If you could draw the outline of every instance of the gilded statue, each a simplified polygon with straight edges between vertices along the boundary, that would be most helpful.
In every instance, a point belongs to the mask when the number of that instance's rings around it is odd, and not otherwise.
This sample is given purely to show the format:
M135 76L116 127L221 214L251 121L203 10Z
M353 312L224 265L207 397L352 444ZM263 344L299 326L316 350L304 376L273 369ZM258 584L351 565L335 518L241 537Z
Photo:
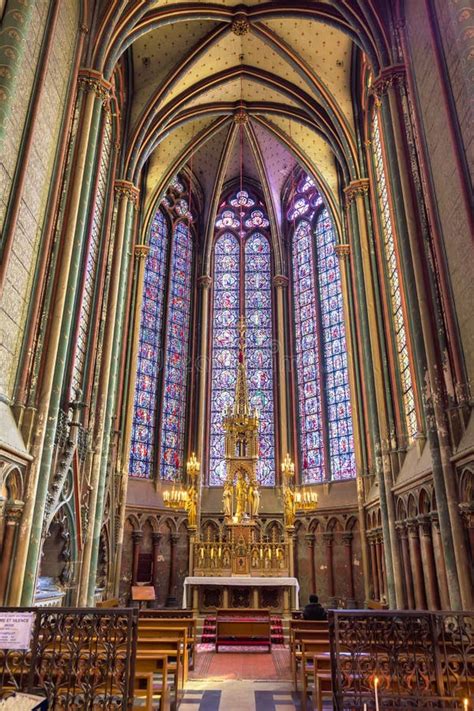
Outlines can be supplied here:
M246 481L244 472L240 471L237 476L236 489L236 512L237 520L240 522L247 512L248 490L248 485Z
M188 491L187 509L188 521L188 526L195 528L197 525L197 491L196 487L194 483L189 486Z
M259 491L258 486L255 480L250 481L248 497L250 513L252 517L257 517L258 515L260 503L260 495Z
M230 518L232 515L232 502L233 490L232 485L228 480L224 486L223 497L223 501L224 513L225 517Z
M284 505L284 517L286 527L291 527L294 525L296 513L295 496L294 492L289 486L285 486L284 489L283 501Z

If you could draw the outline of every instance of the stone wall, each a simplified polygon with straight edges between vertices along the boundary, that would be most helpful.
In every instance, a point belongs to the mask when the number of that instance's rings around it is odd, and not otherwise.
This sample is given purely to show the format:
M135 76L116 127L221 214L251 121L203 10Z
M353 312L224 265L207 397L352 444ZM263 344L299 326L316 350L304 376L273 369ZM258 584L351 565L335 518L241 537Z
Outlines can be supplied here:
M79 20L79 3L74 0L60 3L51 52L42 89L33 130L32 144L28 163L18 219L0 307L0 393L11 400L28 309L38 252L45 221L47 203L63 120ZM20 145L34 73L36 69L48 8L48 0L38 0L34 5L29 39L21 66L13 110L9 116L8 144L2 154L5 158L1 171L0 216L2 220L10 197L9 192Z

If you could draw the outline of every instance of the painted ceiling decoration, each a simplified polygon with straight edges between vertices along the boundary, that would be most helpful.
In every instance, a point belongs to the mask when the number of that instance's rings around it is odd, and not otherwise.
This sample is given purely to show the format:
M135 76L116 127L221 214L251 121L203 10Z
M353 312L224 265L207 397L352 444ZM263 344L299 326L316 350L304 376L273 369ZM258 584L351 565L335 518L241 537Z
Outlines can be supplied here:
M329 0L318 2L265 2L254 0L236 6L228 0L217 3L136 0L133 4L117 0L99 20L100 29L93 64L107 79L121 59L126 57L133 84L133 100L130 114L124 177L138 184L146 165L145 200L148 221L176 172L192 167L203 196L205 224L215 221L216 202L224 186L236 178L238 172L236 122L240 113L245 113L244 170L246 178L259 184L265 198L275 242L275 255L280 255L282 187L297 164L314 177L334 220L337 232L341 235L342 215L341 186L364 175L356 139L352 95L353 78L359 67L361 52L375 77L391 62L392 51L380 19L380 8L373 9L374 0ZM205 247L203 266L209 263L209 249Z

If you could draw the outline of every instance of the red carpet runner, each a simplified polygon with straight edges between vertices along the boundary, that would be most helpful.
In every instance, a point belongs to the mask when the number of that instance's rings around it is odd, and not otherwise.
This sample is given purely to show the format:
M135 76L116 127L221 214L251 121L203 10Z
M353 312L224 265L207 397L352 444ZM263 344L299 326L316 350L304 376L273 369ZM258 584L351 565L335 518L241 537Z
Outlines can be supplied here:
M201 642L207 644L214 644L216 635L216 617L206 617L204 621ZM272 644L283 644L284 642L282 623L281 617L276 616L271 616L271 640Z

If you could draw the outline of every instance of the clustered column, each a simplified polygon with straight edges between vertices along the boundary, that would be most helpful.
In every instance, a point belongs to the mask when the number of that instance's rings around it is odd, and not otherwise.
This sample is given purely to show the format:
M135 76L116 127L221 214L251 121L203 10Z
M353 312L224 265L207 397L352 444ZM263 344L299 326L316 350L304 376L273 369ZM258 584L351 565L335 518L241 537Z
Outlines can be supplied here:
M353 533L350 531L345 531L342 536L345 552L345 559L346 567L349 578L349 593L347 603L346 602L348 608L354 608L356 603L355 602L354 574L352 558L353 550L352 541L353 543Z
M326 547L326 563L327 569L328 591L328 603L330 607L334 607L336 603L335 598L334 572L333 559L333 553L334 533L331 531L324 532L323 537Z
M179 540L179 533L170 533L170 562L168 586L168 590L166 602L166 606L169 607L175 606L177 601L175 593L176 585L176 562L177 544Z

